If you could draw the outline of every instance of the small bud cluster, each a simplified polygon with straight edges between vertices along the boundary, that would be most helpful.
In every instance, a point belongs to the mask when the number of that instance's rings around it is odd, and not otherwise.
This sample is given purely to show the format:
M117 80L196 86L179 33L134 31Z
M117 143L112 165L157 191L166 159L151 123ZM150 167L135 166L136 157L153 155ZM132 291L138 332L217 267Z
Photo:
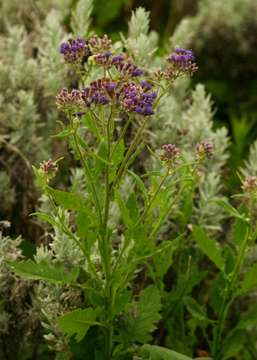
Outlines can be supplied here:
M66 42L62 43L60 46L60 53L64 55L64 58L67 63L76 64L81 63L82 59L85 57L89 56L90 53L89 48L85 41L79 38L75 39L70 39Z
M255 195L253 194L257 195L257 177L255 176L249 176L245 178L245 179L242 183L242 189L245 193L249 193Z
M210 158L213 154L214 148L212 143L208 141L204 140L204 141L199 142L196 146L197 155L198 159Z
M76 89L74 89L70 91L66 88L64 88L57 94L56 99L57 108L62 110L65 111L75 108L80 109L84 107L84 102L81 95L81 91Z
M40 164L40 169L43 173L48 183L53 177L54 177L58 169L57 163L51 159L44 161Z
M88 44L90 48L92 54L97 54L101 52L106 52L111 50L112 48L112 43L111 38L110 40L106 34L102 37L100 37L96 35L94 35L88 40Z
M163 153L162 154L160 157L161 160L165 162L172 162L178 157L179 153L180 153L178 148L173 144L166 144L162 146Z

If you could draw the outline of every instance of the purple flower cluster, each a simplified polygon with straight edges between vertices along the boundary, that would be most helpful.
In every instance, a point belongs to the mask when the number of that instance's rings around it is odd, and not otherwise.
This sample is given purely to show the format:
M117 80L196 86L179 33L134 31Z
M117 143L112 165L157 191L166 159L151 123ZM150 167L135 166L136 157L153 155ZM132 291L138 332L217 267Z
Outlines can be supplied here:
M112 61L112 63L115 67L119 73L122 77L135 77L142 76L144 73L144 71L136 66L131 60L125 60L123 55L121 54L119 55L113 56Z
M60 46L60 53L64 55L64 58L67 63L78 64L76 63L81 63L82 59L90 54L89 48L84 40L83 40L79 38L75 39L70 39L66 42L62 43Z
M193 53L192 50L188 50L181 48L177 47L167 58L167 60L170 66L168 70L168 74L180 75L181 74L187 74L191 75L197 70L197 66L195 62L194 63L195 58Z
M108 78L102 78L92 82L82 90L74 90L69 91L65 88L60 91L56 98L57 107L65 111L74 111L75 114L83 113L85 110L93 105L107 105L113 102L128 112L132 112L144 116L149 116L153 114L153 103L157 96L156 92L151 90L151 86L147 81L143 80L138 84L130 82L125 84L121 81L113 81Z
M105 67L109 68L113 66L114 66L119 73L119 75L123 78L136 77L144 75L144 71L136 66L130 59L126 60L123 54L114 55L109 51L105 51L107 52L101 52L97 54L94 56L95 62L99 65L105 66Z
M92 82L89 86L85 88L81 91L81 95L84 102L87 107L91 106L92 104L97 105L106 105L110 103L111 99L115 97L115 89L117 88L117 84L109 79L105 78L103 78Z
M170 162L175 160L179 154L179 149L175 146L177 145L171 144L166 144L162 146L163 153L162 154L160 157L161 160L166 162Z
M154 114L153 107L153 103L157 96L156 92L150 92L146 90L140 85L132 83L124 85L121 91L120 96L120 102L123 108L128 111L136 113L140 115L147 116Z

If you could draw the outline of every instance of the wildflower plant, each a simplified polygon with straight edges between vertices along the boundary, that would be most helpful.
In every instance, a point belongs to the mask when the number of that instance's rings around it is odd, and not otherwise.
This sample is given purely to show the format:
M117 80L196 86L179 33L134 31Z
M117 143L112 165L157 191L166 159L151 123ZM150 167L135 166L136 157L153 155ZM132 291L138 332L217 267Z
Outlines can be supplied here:
M168 207L172 209L168 184L177 172L184 171L190 175L198 160L187 163L183 158L179 158L179 152L175 145L169 144L163 146L164 154L160 156L160 171L154 175L160 178L158 187L149 190L143 180L133 171L131 167L144 143L144 132L150 117L157 111L159 99L165 95L174 80L179 77L195 71L192 53L176 49L180 55L174 59L168 56L166 67L157 73L151 73L145 68L138 67L126 53L114 51L111 41L107 36L100 37L94 36L88 39L71 39L60 45L60 53L80 78L82 88L69 90L64 87L56 96L57 107L65 114L67 122L63 122L63 130L56 136L66 139L76 160L80 162L83 168L86 191L83 197L79 197L74 193L51 188L51 181L58 169L55 161L49 160L42 163L39 169L35 169L37 180L52 206L52 214L38 213L39 218L46 220L70 238L81 253L81 260L75 268L58 262L52 268L44 261L33 264L29 261L17 264L18 273L28 274L33 269L51 282L58 282L79 288L86 307L64 315L57 320L61 329L70 336L76 333L76 340L82 340L90 326L99 327L99 340L104 342L103 357L112 359L137 348L135 344L149 338L148 332L154 329L159 318L160 302L159 292L150 285L137 296L131 285L135 276L145 262L153 256L174 246L171 240L159 245L156 236L160 227L168 214ZM153 299L152 319L136 340L133 333L126 335L133 317L131 311L144 303L151 292ZM124 182L129 173L133 179L139 192L124 193ZM115 205L119 208L119 216L116 224L110 224L110 208ZM87 84L87 76L96 67L101 76ZM127 133L132 122L134 127L132 136L127 143ZM122 314L129 318L125 322L120 320ZM160 212L167 215L158 217ZM38 273L34 278L42 278ZM161 196L163 200L158 205ZM79 325L81 319L83 326Z
M191 359L195 356L211 356L216 360L225 359L234 354L235 335L242 330L242 323L248 319L249 313L242 317L231 331L224 332L234 301L256 286L256 265L252 266L245 276L242 272L248 249L256 238L256 224L248 203L242 201L238 210L220 197L214 196L210 202L235 220L231 232L232 243L217 244L213 237L217 235L217 229L209 228L199 214L203 213L198 204L203 196L203 183L210 181L208 169L219 171L224 163L224 149L227 143L226 133L222 129L214 133L205 117L209 112L209 101L200 85L195 91L193 102L180 121L188 126L185 132L190 140L183 144L183 135L179 142L167 141L155 148L149 138L149 129L154 129L154 122L160 121L160 113L168 116L171 93L176 91L177 82L195 73L197 67L192 50L177 47L160 62L160 68L148 66L142 61L139 66L127 45L113 44L107 35L82 37L70 39L60 44L60 55L78 83L78 88L61 88L56 96L56 104L62 119L60 132L54 136L67 142L70 151L80 168L74 175L70 190L57 189L52 185L62 159L44 161L34 170L38 185L47 198L48 211L39 211L33 215L53 226L52 239L48 247L40 246L33 260L19 261L8 261L10 268L19 275L39 282L35 292L35 305L42 311L44 327L48 331L46 338L52 349L68 359L72 357L79 343L89 359ZM249 178L242 183L243 198L249 199L249 191L255 191L256 181ZM194 128L189 119L199 110L199 98L205 112ZM201 269L206 260L210 266L210 272ZM207 284L207 289L203 288L194 296L194 290L200 288L202 284ZM242 341L236 351L244 351ZM156 330L155 345L150 343ZM205 343L204 349L199 348L199 343Z

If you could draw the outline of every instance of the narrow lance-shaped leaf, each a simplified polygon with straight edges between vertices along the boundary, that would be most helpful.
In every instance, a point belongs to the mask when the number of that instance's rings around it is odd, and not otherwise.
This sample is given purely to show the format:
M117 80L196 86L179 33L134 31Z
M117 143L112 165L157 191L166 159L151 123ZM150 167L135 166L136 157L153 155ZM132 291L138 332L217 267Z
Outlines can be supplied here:
M257 264L256 262L246 274L241 284L241 288L240 293L244 293L248 291L253 289L253 288L257 287Z
M226 201L222 199L215 198L213 201L219 205L221 207L231 216L243 220L241 221L249 222L249 221L245 215L240 213L240 212L231 205Z
M221 253L221 250L213 239L210 239L207 235L200 227L195 225L194 227L193 225L193 233L192 231L193 236L199 247L206 256L221 270L223 270L224 266L224 260Z

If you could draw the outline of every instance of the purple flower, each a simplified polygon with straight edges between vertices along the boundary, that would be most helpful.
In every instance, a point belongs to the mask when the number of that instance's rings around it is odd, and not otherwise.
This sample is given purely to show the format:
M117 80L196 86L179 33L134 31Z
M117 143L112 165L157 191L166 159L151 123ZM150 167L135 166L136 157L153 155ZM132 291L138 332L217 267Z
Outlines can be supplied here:
M114 65L116 69L119 73L121 77L135 77L142 76L144 73L144 71L136 66L131 60L125 60L124 56L121 54L120 54L112 57L111 61L112 65Z
M92 104L97 105L106 105L110 103L113 99L116 99L116 94L115 90L116 90L118 85L117 83L106 78L102 78L92 82L90 85L82 90L82 98L84 102L87 107L91 106Z
M174 79L180 75L187 74L191 75L197 70L197 66L195 62L194 63L195 58L193 53L192 50L188 50L181 48L177 47L167 58L167 60L169 64L169 66L163 74L166 79Z
M60 53L64 55L64 60L68 63L76 64L81 62L84 57L89 55L90 52L88 47L85 41L79 38L75 39L70 39L66 42L62 43L60 46Z
M141 115L145 116L149 116L154 113L153 108L153 103L157 95L155 92L148 92L140 85L133 83L125 84L121 90L119 98L120 103L122 107L126 110L130 112L134 112Z

